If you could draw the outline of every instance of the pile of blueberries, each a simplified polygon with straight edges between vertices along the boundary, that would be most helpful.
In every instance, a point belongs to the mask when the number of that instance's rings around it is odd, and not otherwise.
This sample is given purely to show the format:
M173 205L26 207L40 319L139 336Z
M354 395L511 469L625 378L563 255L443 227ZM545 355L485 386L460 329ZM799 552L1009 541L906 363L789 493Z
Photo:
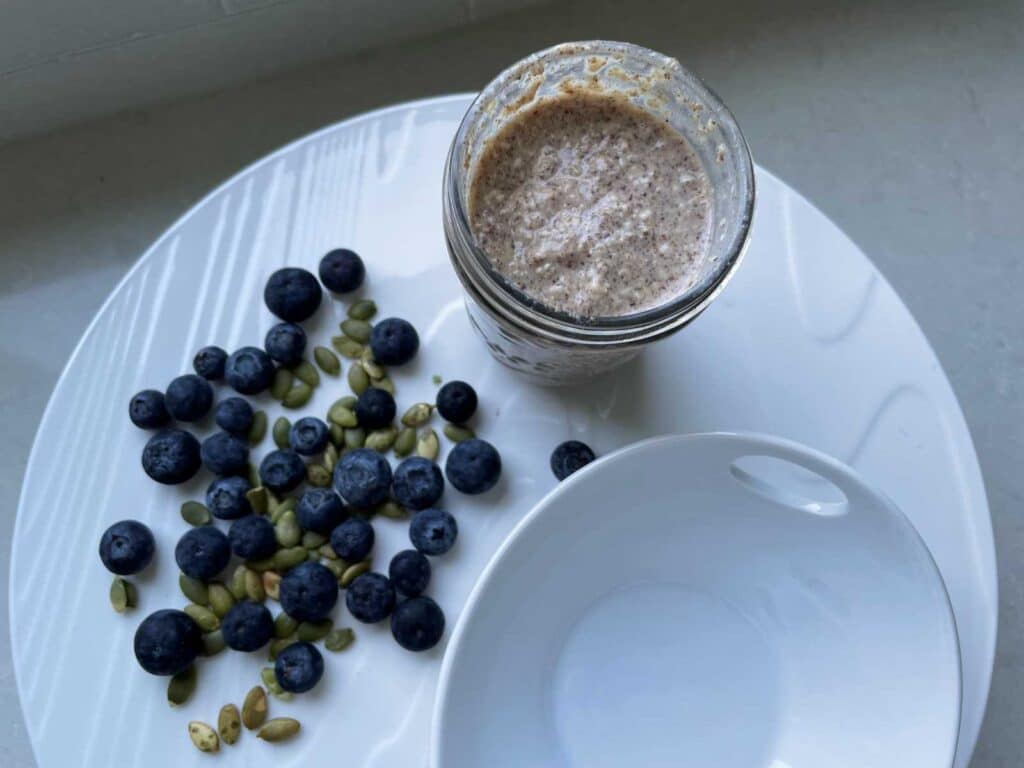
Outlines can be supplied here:
M214 518L231 522L227 535L212 524L193 527L176 543L175 560L183 575L208 584L226 571L232 556L249 563L272 557L280 546L272 521L251 505L248 438L256 413L246 398L269 389L277 366L293 366L302 360L307 336L300 324L316 313L323 295L317 277L302 268L283 268L271 274L264 292L265 305L282 321L268 331L263 348L245 346L230 354L215 346L202 348L194 357L195 373L176 377L164 392L148 388L130 399L129 418L140 428L156 430L142 452L142 468L153 480L165 484L183 484L204 467L216 476L206 490L206 506ZM358 622L375 623L389 618L393 637L405 650L422 651L437 645L445 629L444 613L434 600L423 594L432 578L430 558L450 551L459 532L453 515L437 507L447 481L460 492L477 495L493 488L500 476L502 459L490 443L474 438L457 443L448 454L444 474L434 462L418 455L403 459L394 469L384 454L365 448L344 450L334 465L331 487L301 487L307 478L305 458L324 452L330 437L328 425L316 417L303 417L291 427L289 447L269 452L258 465L259 484L278 498L296 492L295 517L301 529L327 538L336 556L348 563L362 563L372 551L376 534L364 513L390 500L413 512L408 531L413 548L398 552L390 562L388 573L364 572L345 588L346 609ZM135 635L134 650L141 667L154 675L176 675L188 669L204 649L203 631L189 613L166 608L144 618ZM312 554L307 560L282 571L278 594L282 610L297 623L326 620L339 598L339 578ZM128 520L113 524L103 535L98 549L105 567L120 576L138 573L151 562L156 546L150 529L140 522ZM224 645L245 653L265 647L275 635L274 619L264 603L239 598L219 621ZM274 672L281 690L297 693L311 689L323 675L323 657L311 642L294 642L277 653ZM410 322L391 317L375 324L368 342L377 363L396 367L410 361L418 351L420 338ZM341 248L325 255L318 270L321 283L333 293L349 293L362 284L366 268L354 252ZM391 425L397 411L393 396L385 390L371 387L359 396L354 409L360 428L371 430ZM477 408L477 395L467 383L452 381L438 392L436 407L440 415L452 422L464 423ZM183 425L203 420L213 408L218 431L201 442ZM213 383L222 380L239 394L214 403Z

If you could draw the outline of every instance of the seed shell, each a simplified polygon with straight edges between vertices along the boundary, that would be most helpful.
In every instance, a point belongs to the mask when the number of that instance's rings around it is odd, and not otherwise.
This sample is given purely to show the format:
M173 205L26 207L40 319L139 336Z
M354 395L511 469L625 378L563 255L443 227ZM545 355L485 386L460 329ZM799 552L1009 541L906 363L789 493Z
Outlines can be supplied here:
M197 673L196 666L193 664L183 671L173 676L169 680L167 690L167 699L169 704L173 707L181 706L188 700L196 688L197 682Z
M216 732L213 728L205 723L198 721L191 721L188 725L188 730L189 736L192 742L201 752L214 753L219 751L219 739Z
M228 703L220 709L218 716L218 732L220 737L223 742L229 745L235 744L239 739L241 732L241 716L237 707L233 704Z
M299 721L291 718L274 718L265 723L260 729L257 734L258 738L270 742L277 742L286 740L295 736L300 731L300 725Z
M326 637L324 641L325 649L335 652L343 651L352 644L355 638L354 631L350 628L345 627L332 630Z
M180 514L183 520L190 525L195 526L208 525L211 521L211 516L207 508L202 503L192 500L184 502L181 506Z
M260 686L254 686L245 696L241 712L242 722L249 731L258 728L265 722L268 709L268 704L265 690ZM271 677L274 671L270 668Z
M416 451L417 455L428 459L432 461L436 460L439 452L439 442L436 434L434 430L428 428L421 433L417 443Z

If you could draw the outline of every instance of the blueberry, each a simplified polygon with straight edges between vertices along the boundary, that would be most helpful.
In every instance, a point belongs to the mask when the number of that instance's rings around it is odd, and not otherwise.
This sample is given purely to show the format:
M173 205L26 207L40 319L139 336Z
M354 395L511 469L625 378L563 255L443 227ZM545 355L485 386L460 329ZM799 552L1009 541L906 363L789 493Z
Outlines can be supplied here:
M193 360L193 368L198 375L208 380L218 380L224 377L227 354L222 348L215 346L206 346L198 351Z
M99 546L99 554L105 567L114 574L129 575L142 571L152 560L155 550L155 541L152 533L146 525L133 520L124 520L111 525L102 535Z
M144 670L154 675L170 676L183 671L189 667L201 653L203 647L202 632L196 623L183 611L164 609L151 614L139 625L134 637L134 651L137 659Z
M235 555L245 560L260 560L271 556L277 551L277 542L274 525L266 518L259 515L252 514L241 518L232 523L228 535L231 548Z
M175 549L175 559L181 571L188 576L204 581L209 581L219 574L227 565L231 555L230 545L227 536L214 526L208 525L190 529L180 538Z
M392 480L392 471L389 463L380 453L367 449L357 449L343 455L336 464L333 476L333 486L346 504L359 508L371 508L387 499Z
M230 397L217 404L215 411L215 422L222 429L231 434L242 437L247 437L254 421L254 411L251 405L244 398L238 397Z
M301 326L293 323L280 323L270 328L265 337L264 346L268 355L280 364L288 366L296 364L301 360L307 344L307 337Z
M346 293L358 289L363 283L365 276L365 269L362 259L353 251L343 248L330 251L321 259L319 267L319 276L321 281L328 290L339 293Z
M247 471L249 456L249 445L247 441L226 432L217 432L204 440L201 446L201 458L204 465L212 472L219 475L232 475Z
M411 457L402 461L395 470L392 491L395 498L404 507L415 510L420 510L433 506L442 496L444 489L444 479L441 471L434 462L422 457Z
M139 392L131 398L129 408L129 416L132 423L141 428L146 429L156 428L164 425L170 421L170 415L166 409L164 394L156 390L148 389Z
M142 456L142 466L147 475L157 482L164 484L178 484L186 481L195 475L201 466L200 447L198 440L189 432L176 429L162 429L151 437L144 448Z
M343 520L346 512L343 503L336 493L331 488L309 488L299 499L295 512L298 524L305 530L327 535Z
M370 344L375 360L382 365L402 365L410 361L415 355L419 346L419 338L417 332L408 321L396 318L389 318L381 321L374 326L371 333Z
M275 370L274 365L269 355L264 350L249 346L240 348L230 355L226 363L225 376L228 384L240 393L250 395L260 393L269 387L273 379Z
M236 475L216 479L208 486L205 498L207 507L212 515L216 518L226 520L234 520L250 515L253 511L246 494L252 487L246 478Z
M314 645L308 642L298 642L290 645L279 652L274 667L275 678L282 689L291 693L303 693L313 688L321 679L324 669L323 657Z
M325 422L315 417L303 417L293 424L289 433L289 439L291 446L297 454L308 456L318 454L326 448L329 438L329 431Z
M388 617L395 605L396 597L395 589L388 578L379 573L369 572L359 576L351 583L346 592L346 606L353 617L364 623L375 623L383 620Z
M175 378L169 385L165 394L165 405L172 417L179 421L188 422L197 421L207 414L213 404L213 390L210 384L204 379L194 374L187 374Z
M553 451L550 457L550 467L555 476L560 482L584 466L595 460L595 455L592 449L580 441L571 440L559 444Z
M369 430L379 429L390 425L396 415L396 405L393 396L384 390L373 387L366 390L358 399L354 408L360 427Z
M287 571L279 583L279 598L281 606L288 615L299 621L318 621L326 618L338 600L338 584L333 573L321 564L307 561Z
M274 450L264 458L259 467L259 473L262 484L276 493L286 492L292 490L302 483L306 476L306 470L305 465L300 456L291 449Z
M234 604L221 621L221 630L225 644L234 650L248 652L258 650L269 642L274 632L274 622L270 611L262 604L249 600L244 600Z
M451 450L446 461L445 473L448 481L458 490L467 494L481 494L493 488L501 474L501 459L496 449L488 442L474 438L459 443Z
M469 420L477 410L478 400L475 390L466 382L455 380L447 383L439 390L436 399L436 404L438 412L442 417L450 422L460 424Z
M360 518L353 517L344 521L334 528L330 535L331 547L340 558L352 563L364 560L372 549L375 541L375 533L371 524Z
M264 291L264 298L266 305L272 313L283 320L293 322L301 322L312 316L320 305L322 294L320 285L312 274L305 269L286 267L276 271L269 278Z
M424 651L434 647L440 640L444 632L445 618L442 610L433 599L424 596L413 597L398 604L391 617L391 629L393 636L400 646L407 650L415 652Z
M410 541L417 550L427 555L442 555L449 551L454 544L458 534L458 528L455 518L448 512L436 509L426 509L415 514L410 523L409 533Z
M389 577L399 593L409 596L415 596L421 594L428 586L431 575L431 568L428 558L417 550L403 550L396 554L392 559L389 566Z

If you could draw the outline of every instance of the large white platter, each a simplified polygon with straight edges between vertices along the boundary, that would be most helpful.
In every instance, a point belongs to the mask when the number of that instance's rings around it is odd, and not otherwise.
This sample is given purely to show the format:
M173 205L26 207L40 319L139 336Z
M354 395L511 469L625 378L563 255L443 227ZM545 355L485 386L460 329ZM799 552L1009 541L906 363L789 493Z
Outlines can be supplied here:
M963 716L957 766L966 766L982 719L994 654L997 596L991 523L978 463L960 409L935 356L907 309L865 256L824 215L770 174L758 170L758 208L748 258L716 304L689 328L604 380L568 392L531 387L492 360L470 329L441 236L440 195L443 157L470 96L459 95L401 105L350 120L300 140L247 169L199 203L147 251L97 314L56 387L37 435L18 510L11 567L10 623L18 689L40 768L205 765L184 734L189 719L214 720L219 707L256 683L263 656L224 655L200 669L200 691L185 707L171 711L164 700L164 681L141 673L131 654L135 624L151 609L181 605L171 551L184 526L177 513L182 499L199 497L208 477L171 490L146 479L137 461L146 437L126 419L129 395L186 371L194 351L207 342L230 348L260 341L273 320L259 299L266 275L283 263L313 268L324 251L344 244L364 254L370 274L365 290L389 313L408 317L421 331L424 347L415 365L395 376L400 407L433 396L432 374L471 381L482 394L476 429L503 450L506 478L495 492L477 500L449 491L444 502L460 521L457 549L436 564L432 591L453 625L477 576L511 527L555 484L546 462L552 445L570 436L585 439L601 453L650 435L685 431L746 430L772 433L811 445L854 466L905 510L931 548L949 589L960 634L964 681ZM314 694L271 710L303 720L303 735L291 744L268 746L249 736L221 757L234 764L285 766L334 763L372 768L424 764L441 649L418 656L400 650L383 627L357 627L358 643L342 655L328 655L326 679ZM129 516L147 521L158 537L159 562L141 585L141 605L130 618L114 615L106 602L109 577L96 558L97 537L110 522ZM378 522L377 568L408 543L403 523ZM324 344L344 309L336 302L321 309L310 334ZM343 392L343 384L328 381L307 410L320 413ZM354 624L340 609L337 622Z

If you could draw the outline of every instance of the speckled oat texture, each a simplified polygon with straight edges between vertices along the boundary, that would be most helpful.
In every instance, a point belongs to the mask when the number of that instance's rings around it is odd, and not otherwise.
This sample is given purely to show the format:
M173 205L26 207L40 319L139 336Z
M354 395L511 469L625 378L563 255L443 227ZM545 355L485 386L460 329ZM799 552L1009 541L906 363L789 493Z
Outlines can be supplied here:
M637 108L624 99L585 91L574 91L533 104L516 115L488 142L472 174L469 205L472 230L496 269L528 295L550 308L581 317L621 316L657 306L685 292L699 279L708 243L711 214L709 181L698 157L683 136L656 117Z

